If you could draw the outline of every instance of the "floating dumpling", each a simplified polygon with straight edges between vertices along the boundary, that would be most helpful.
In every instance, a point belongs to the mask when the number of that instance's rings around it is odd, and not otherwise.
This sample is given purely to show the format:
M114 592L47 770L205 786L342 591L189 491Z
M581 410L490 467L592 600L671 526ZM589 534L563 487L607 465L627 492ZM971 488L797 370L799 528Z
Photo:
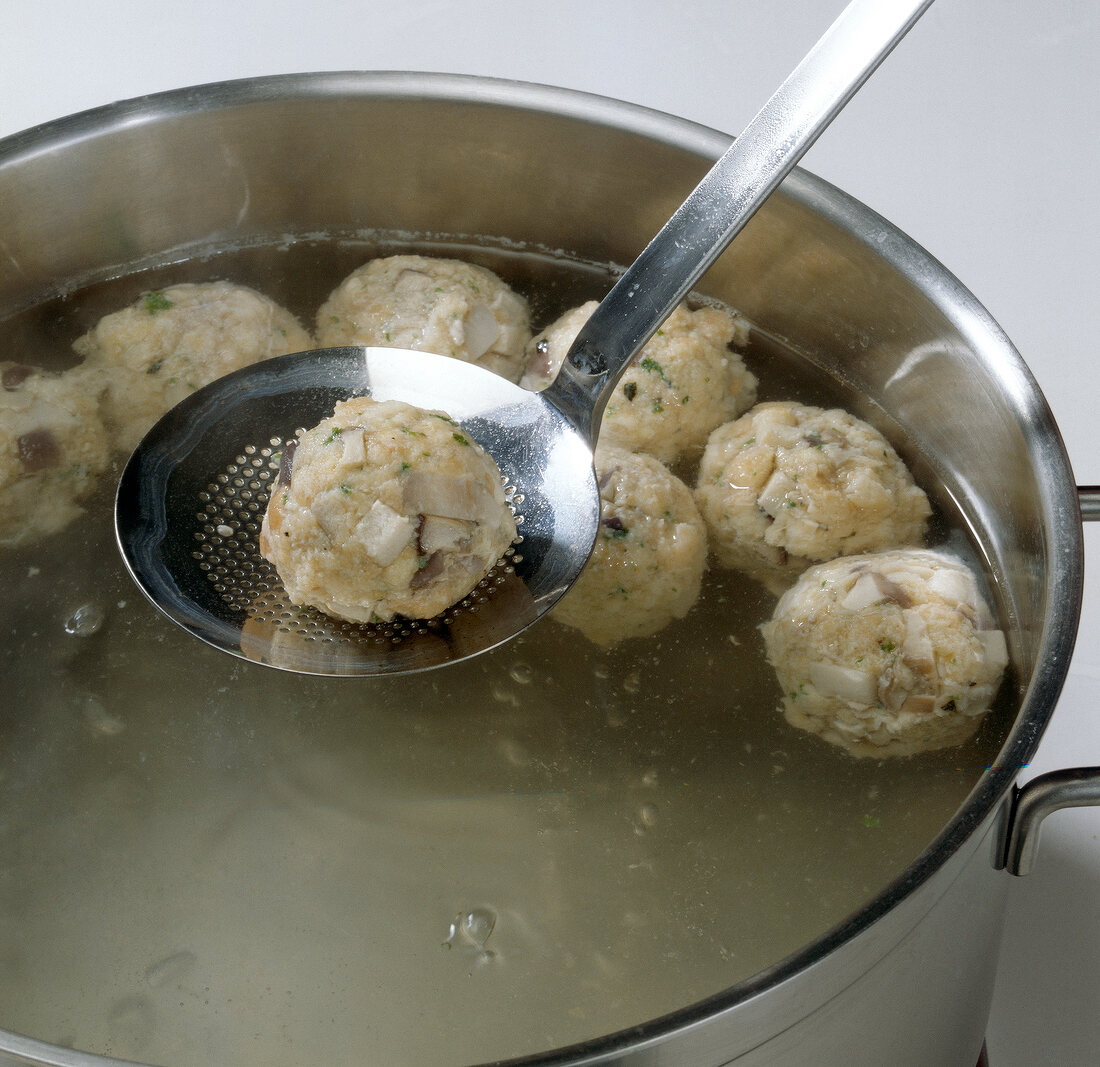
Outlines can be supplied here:
M706 532L688 487L652 456L601 446L595 454L601 501L600 526L594 551L577 581L552 612L553 619L578 629L595 644L610 646L626 638L652 636L674 619L684 618L699 597L707 556Z
M793 402L762 403L741 417L714 430L707 444L697 477L696 500L707 524L715 557L722 566L745 572L778 594L812 564L840 556L922 544L930 508L925 494L914 482L906 465L882 434L867 423L840 409L827 410Z
M146 293L131 306L108 315L72 345L86 361L81 369L88 377L90 386L102 390L102 415L117 449L131 451L162 414L200 387L228 373L267 358L312 348L311 339L292 314L265 296L245 286L221 281L206 283L185 283Z
M60 530L83 512L79 502L91 493L109 461L108 437L98 415L96 392L90 391L87 380L78 372L55 373L10 362L0 363L0 544L14 548Z
M948 554L926 550L900 550L838 559L810 568L778 601L771 619L761 627L768 659L776 671L783 692L782 709L787 721L859 756L902 756L961 744L974 733L994 699L1007 664L1006 644L968 566Z
M696 461L712 430L748 409L755 401L757 380L730 345L744 343L748 333L746 322L727 310L706 306L693 311L683 304L675 310L626 370L605 410L599 436L600 444L651 454L670 467L682 460ZM574 339L597 305L594 300L566 313L531 342L523 385L532 389L543 389L555 377Z
M515 382L519 380L523 367L525 347L530 335L527 302L491 271L462 261L413 255L398 255L370 261L350 274L330 295L317 314L317 338L322 347L358 345L401 348L438 354L474 363Z

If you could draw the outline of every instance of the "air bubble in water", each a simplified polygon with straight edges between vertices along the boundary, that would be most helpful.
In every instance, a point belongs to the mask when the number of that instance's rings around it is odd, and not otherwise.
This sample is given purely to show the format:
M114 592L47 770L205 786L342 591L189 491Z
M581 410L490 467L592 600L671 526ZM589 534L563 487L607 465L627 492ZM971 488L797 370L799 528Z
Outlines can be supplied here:
M466 947L485 952L485 945L495 926L496 914L488 908L474 908L458 914L450 924L448 935L443 942L446 947Z
M658 819L658 811L655 805L646 803L640 806L636 813L634 825L635 833L640 836L651 830L656 826Z
M534 671L531 666L522 662L513 665L509 672L512 679L519 684L529 684L532 680L534 676Z
M70 635L83 637L95 634L101 627L105 619L105 612L103 608L95 603L89 602L75 609L64 623L64 630Z
M472 942L479 947L484 947L486 941L491 934L495 924L495 915L487 909L475 909L462 916L461 920L463 931Z

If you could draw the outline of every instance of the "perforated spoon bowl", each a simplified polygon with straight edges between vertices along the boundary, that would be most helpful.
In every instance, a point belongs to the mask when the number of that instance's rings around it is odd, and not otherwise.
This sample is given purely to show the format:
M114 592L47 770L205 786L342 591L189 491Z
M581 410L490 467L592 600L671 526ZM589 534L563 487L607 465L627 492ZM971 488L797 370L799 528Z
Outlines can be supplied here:
M124 468L116 499L116 531L124 560L140 587L159 609L197 637L227 652L279 668L312 674L358 676L418 671L455 662L503 644L548 611L580 575L599 530L600 504L592 454L605 406L623 372L656 330L933 0L853 0L613 287L582 328L552 385L537 394L463 361L406 350L357 347L319 350L264 361L209 384L172 410L147 435ZM289 603L273 570L257 552L259 526L284 442L331 413L337 400L364 395L447 411L498 462L517 518L520 541L470 596L438 618L359 627Z

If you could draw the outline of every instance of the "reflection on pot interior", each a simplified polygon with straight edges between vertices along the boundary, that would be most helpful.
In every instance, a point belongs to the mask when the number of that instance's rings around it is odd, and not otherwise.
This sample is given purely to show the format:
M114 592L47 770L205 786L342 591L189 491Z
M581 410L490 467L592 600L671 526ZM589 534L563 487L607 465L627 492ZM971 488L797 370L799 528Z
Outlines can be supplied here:
M900 759L859 758L787 723L759 630L777 601L764 584L686 550L684 580L700 583L699 601L672 610L657 632L593 633L550 617L496 652L437 672L368 682L289 675L212 651L161 617L128 580L113 542L110 425L96 430L88 380L38 374L32 404L63 411L51 440L18 429L25 455L59 476L39 479L0 555L5 641L0 755L0 1027L72 1047L167 1065L316 1063L357 1062L460 1064L536 1053L640 1023L727 988L817 938L887 884L931 842L991 760L1011 713L998 705L964 744ZM608 270L485 246L375 241L259 246L156 267L104 282L18 315L3 325L4 351L15 362L77 376L90 373L71 347L106 315L141 300L152 323L168 286L217 281L249 286L308 326L336 284L369 259L398 251L461 258L492 269L528 301L533 333L606 290ZM768 336L743 324L729 359L758 378L757 400L844 407L845 395ZM652 584L632 570L652 557L628 551L636 501L657 493L646 477L631 497L619 466L606 479L606 543L605 566L622 568L621 597ZM911 466L932 503L925 543L977 559L923 464L882 420L880 427ZM620 402L668 405L669 368L651 357L652 399L637 381ZM113 424L129 434L134 403L149 392L121 387L111 371ZM676 460L669 477L695 485L698 450ZM682 541L704 529L679 515ZM26 387L9 368L5 397ZM135 380L166 372L153 358ZM58 382L84 384L66 401Z

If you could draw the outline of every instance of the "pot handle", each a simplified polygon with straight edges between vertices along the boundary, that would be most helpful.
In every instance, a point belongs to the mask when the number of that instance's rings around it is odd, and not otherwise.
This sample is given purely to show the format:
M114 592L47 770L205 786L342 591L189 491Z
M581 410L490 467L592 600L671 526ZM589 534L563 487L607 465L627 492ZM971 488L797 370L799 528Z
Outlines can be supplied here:
M1079 486L1077 489L1082 519L1086 521L1100 521L1100 486Z
M1009 873L1021 876L1029 874L1033 868L1038 848L1039 832L1043 819L1054 811L1067 807L1100 805L1100 766L1053 771L1035 778L1021 788L1015 787L1008 823L1003 862L1003 866Z
M1021 876L1031 873L1037 853L1040 826L1045 817L1060 808L1093 805L1100 805L1100 767L1059 770L1036 777L1021 788L1015 788L1008 820L1002 865L1009 873ZM1079 486L1077 490L1082 521L1100 521L1100 486Z

